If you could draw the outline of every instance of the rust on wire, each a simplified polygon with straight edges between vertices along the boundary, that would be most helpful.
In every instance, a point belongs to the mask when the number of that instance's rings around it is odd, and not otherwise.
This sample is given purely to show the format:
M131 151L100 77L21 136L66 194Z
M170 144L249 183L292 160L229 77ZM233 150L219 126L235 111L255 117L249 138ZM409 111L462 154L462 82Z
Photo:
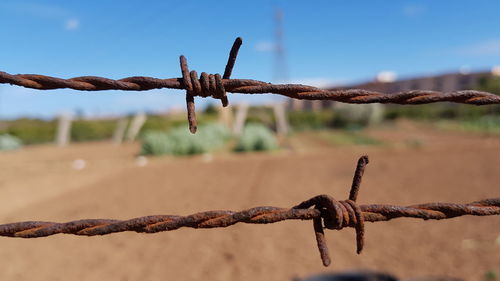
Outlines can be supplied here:
M197 126L196 113L194 99L195 96L208 97L210 96L221 100L223 107L228 106L228 101L223 83L220 74L209 74L202 72L200 77L198 80L198 74L194 70L190 72L188 68L187 60L182 54L180 57L180 67L181 69L183 86L186 90L187 113L190 132L194 134L197 130ZM224 73L224 79L229 79L233 69L239 49L242 43L242 39L238 37L233 44Z
M96 219L86 219L63 223L36 221L19 222L0 225L0 236L27 238L38 238L62 233L86 236L104 235L118 232L131 231L142 233L152 233L175 230L182 227L199 228L206 228L227 227L237 223L260 224L267 224L287 220L312 220L316 239L322 261L325 266L331 264L323 228L339 230L346 227L352 227L356 230L357 254L361 253L364 243L364 222L371 222L386 221L400 217L417 218L427 220L436 220L447 219L466 215L481 216L500 215L500 198L488 199L465 204L447 203L432 203L408 206L385 205L381 204L363 205L358 205L356 201L362 177L365 167L368 163L368 156L362 156L358 162L348 200L339 201L328 195L322 195L316 196L299 204L292 208L262 207L257 207L237 212L224 210L210 211L201 212L186 216L161 215L141 217L128 220Z
M87 76L66 79L34 74L20 74L14 75L0 71L0 83L15 85L42 90L67 88L86 91L114 90L137 91L166 88L186 90L186 99L190 131L194 133L196 129L196 122L194 97L212 97L221 100L223 106L228 106L227 92L245 94L277 94L297 99L314 100L327 100L359 104L370 103L419 104L442 102L451 102L477 105L500 104L500 96L485 92L472 90L467 90L448 92L429 91L425 90L408 91L391 94L359 89L347 89L327 90L300 84L273 84L255 80L245 79L230 79L239 49L242 43L242 39L238 37L235 41L232 48L222 77L218 74L208 74L203 72L199 79L196 71L189 71L186 58L181 55L180 64L182 77L165 79L138 76L115 80L101 77Z

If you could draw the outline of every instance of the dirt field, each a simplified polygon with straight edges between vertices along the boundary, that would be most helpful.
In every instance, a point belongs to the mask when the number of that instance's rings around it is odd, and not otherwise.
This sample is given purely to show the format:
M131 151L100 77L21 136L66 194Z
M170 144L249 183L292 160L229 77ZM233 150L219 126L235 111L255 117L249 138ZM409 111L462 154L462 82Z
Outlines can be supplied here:
M239 210L256 206L290 207L315 195L326 193L338 199L346 199L357 157L367 153L372 161L367 168L358 200L360 204L380 203L397 204L411 204L431 202L468 202L500 195L500 138L438 132L405 123L396 128L387 128L368 131L370 136L386 141L386 145L333 147L313 134L294 137L289 143L293 150L266 154L237 155L228 153L179 159L167 157L152 159L144 166L138 166L134 154L139 150L136 144L118 147L105 143L78 144L62 149L50 146L29 147L21 151L0 153L0 222L5 223L26 220L64 221L85 218L111 218L122 219L155 214L189 214L203 210L222 209ZM294 277L304 277L318 272L339 271L362 268L390 272L401 278L434 275L446 275L471 280L484 280L486 272L500 273L500 217L464 217L443 221L423 221L412 219L399 219L383 223L368 223L366 227L366 246L362 255L356 255L354 231L350 229L326 232L333 263L328 269L322 266L316 247L311 222L290 221L267 225L238 224L225 229L196 230L186 229L155 234L120 233L101 237L84 237L60 235L36 239L0 238L0 276L2 280L250 280L290 280ZM86 167L79 170L72 168L75 159L85 159Z

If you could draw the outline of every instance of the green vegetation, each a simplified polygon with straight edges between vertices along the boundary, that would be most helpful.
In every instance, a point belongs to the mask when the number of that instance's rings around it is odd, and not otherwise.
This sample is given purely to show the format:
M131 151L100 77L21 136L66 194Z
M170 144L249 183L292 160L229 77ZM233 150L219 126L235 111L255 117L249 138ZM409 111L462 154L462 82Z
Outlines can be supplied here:
M6 134L2 135L0 135L0 151L13 150L18 149L22 147L22 142L17 138L13 136Z
M107 139L111 139L112 136L117 123L118 122L115 120L76 120L72 122L71 133L71 141L79 142L84 141L91 141Z
M311 112L305 111L293 111L288 113L288 120L290 125L293 129L297 131L314 130L324 129L333 123L334 117L334 112L332 111Z
M496 94L500 94L500 77L483 77L478 80L479 84L477 90L485 91L488 92Z
M390 122L402 118L430 122L442 128L463 130L496 134L500 131L500 106L496 105L475 106L462 104L440 103L435 104L417 105L386 105L383 111L379 111L368 108L363 108L363 105L344 105L328 110L314 112L308 111L293 111L288 113L288 119L291 127L294 131L317 130L329 129L329 128L353 130L358 130L381 121Z
M450 120L452 119L461 122L470 122L479 123L483 122L482 118L486 116L500 115L500 106L496 105L475 106L471 105L447 103L434 103L436 104L416 105L387 105L384 118L390 120L401 118L406 118L429 121L442 120ZM500 77L484 77L479 80L478 87L475 89L496 94L500 94Z
M204 125L200 125L196 134L194 135L189 132L185 124L167 131L157 131L159 130L148 131L143 134L142 141L141 155L174 155L178 156L187 155L192 155L204 153L223 147L230 138L229 132L223 125L210 123ZM251 123L246 125L238 142L234 150L237 151L264 151L273 150L278 148L278 144L273 132L266 126L261 124Z
M337 129L358 130L378 123L382 119L387 122L403 118L429 122L441 129L458 130L500 135L500 106L496 105L477 106L446 103L441 103L422 105L387 105L383 110L372 105L349 105L337 103L334 108L320 111L288 111L287 116L292 132L324 130L325 129ZM24 118L10 121L2 121L0 125L0 135L7 134L17 138L25 145L53 142L57 128L57 120L45 120ZM111 139L117 124L117 120L83 120L77 119L72 122L71 141L76 142L106 140ZM167 116L157 115L148 115L147 119L139 134L139 138L145 137L147 132L157 131L166 132L178 127L187 128L185 113ZM267 107L250 107L248 114L247 123L260 123L271 130L275 130L275 119L272 108ZM199 126L213 124L218 118L218 105L209 105L197 116ZM485 90L492 91L496 82L488 81L482 84Z
M469 120L486 115L496 114L500 113L500 107L495 105L479 106L456 104L441 103L439 104L413 105L391 105L387 106L384 116L386 120L393 120L399 118L405 118L430 121L437 120L448 119Z
M217 124L209 124L205 125L200 125L196 134L191 134L185 126L175 128L167 132L159 131L151 131L144 133L141 154L146 155L191 155L205 153L223 146L229 138L229 134L227 130L224 126Z
M441 129L456 130L464 131L475 132L493 135L500 135L500 116L495 116L487 115L476 119L459 121L448 120L438 121L436 124L437 127Z
M328 128L349 129L359 129L381 122L383 117L383 110L380 105L356 105L342 104L338 103L336 107L328 110L318 111L294 111L288 112L287 116L291 127L294 131L320 130Z
M484 274L484 280L487 281L492 281L499 280L498 276L495 271L489 271Z
M57 128L57 120L47 120L23 118L11 121L2 121L2 127L0 127L0 134L8 134L18 138L25 144L34 144L49 143L54 141L55 135ZM75 120L72 122L71 135L71 141L77 142L86 141L108 140L111 139L117 124L117 120L107 119L109 120ZM141 136L144 132L156 130L165 131L181 126L187 126L186 123L185 115L166 116L154 115L148 115L147 119L141 130ZM214 114L198 114L198 123L201 125L213 122L218 116Z
M427 104L429 105L408 106L389 106L385 113L386 120L394 120L400 118L412 119L421 121L430 122L440 129L445 129L484 133L491 134L500 134L500 106L496 105L476 106L468 105L446 104Z
M25 118L7 122L4 130L0 130L0 134L8 134L12 136L16 137L21 140L25 144L34 144L52 142L54 139L56 128L56 121L49 121L34 119L30 119Z
M214 103L209 103L205 108L203 112L206 116L207 115L217 116L218 112L217 105Z
M167 131L182 126L187 127L186 116L185 114L179 115L168 116L152 115L148 115L146 121L141 129L141 135L147 132L152 131ZM197 114L197 120L199 125L210 124L217 120L217 115L211 114Z
M141 132L144 133L151 131L166 131L180 126L184 124L185 126L185 116L173 116L169 118L163 116L153 115L148 115L146 121L141 129Z
M273 150L278 148L278 144L273 132L267 127L261 124L257 123L251 123L246 125L239 140L239 141L234 150L238 152L261 151L266 151Z
M268 107L260 107L256 106L258 107L251 107L248 109L248 113L246 123L250 124L259 123L264 125L269 128L275 129L275 119L274 114L272 109Z

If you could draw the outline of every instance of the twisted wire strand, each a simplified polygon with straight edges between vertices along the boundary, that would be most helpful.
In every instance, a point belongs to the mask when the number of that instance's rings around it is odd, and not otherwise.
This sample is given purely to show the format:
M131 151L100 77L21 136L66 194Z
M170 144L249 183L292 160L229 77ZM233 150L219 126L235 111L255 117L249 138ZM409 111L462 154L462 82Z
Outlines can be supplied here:
M500 104L500 96L486 92L473 90L464 90L448 92L443 92L427 90L416 90L399 92L390 94L360 89L347 89L327 90L300 84L273 84L261 81L248 79L221 79L221 83L226 92L244 94L277 94L297 99L312 100L328 100L349 103L387 103L412 105L439 102L449 102L479 105ZM128 91L140 91L165 88L187 90L183 78L176 78L162 79L150 77L136 76L115 80L103 77L85 76L66 79L34 74L19 74L15 75L0 71L0 84L8 84L41 90L62 89L66 88L84 91L121 90Z
M197 126L196 121L194 96L219 98L224 106L228 106L227 92L243 94L274 94L281 95L296 99L313 100L327 100L348 103L360 104L369 103L387 103L411 105L441 102L449 102L478 105L500 104L500 96L485 92L472 90L467 90L444 92L421 90L407 91L390 94L360 89L347 89L327 90L300 84L273 84L261 81L246 79L230 79L239 49L242 44L242 40L239 36L233 44L223 75L202 73L199 79L196 71L189 71L186 58L180 56L181 78L160 79L151 77L135 76L117 80L102 77L90 76L85 76L66 79L34 74L19 74L15 75L0 71L0 84L8 84L41 90L60 89L66 88L85 91L117 90L134 91L139 91L165 88L186 90L186 99L190 131L194 133Z
M356 229L357 252L360 253L363 248L364 230L364 222L373 222L386 221L403 217L430 220L448 219L464 215L483 216L500 215L500 198L488 199L465 204L447 203L431 203L407 206L387 205L383 204L357 205L356 199L364 168L368 162L368 157L363 155L358 162L349 199L342 201L338 201L328 195L322 195L316 196L299 204L292 208L282 208L266 206L252 208L238 212L226 210L206 211L186 216L166 215L145 216L126 220L100 219L89 219L77 220L63 223L40 221L29 221L4 224L0 225L0 236L26 238L33 238L44 237L57 234L71 234L83 236L105 235L118 232L131 231L141 233L152 233L175 230L182 227L199 228L210 228L227 227L237 223L260 224L274 223L286 220L313 220L313 226L321 258L325 266L331 264L323 228L339 230L346 227L352 227Z
M105 235L118 232L131 231L141 233L154 233L175 230L182 227L197 228L212 228L227 227L237 223L258 224L265 224L274 223L286 220L310 220L323 217L321 211L316 209L293 209L266 206L262 207L256 207L237 212L226 210L210 211L202 212L186 216L160 215L140 217L127 220L99 219L84 219L63 223L40 221L29 221L4 224L0 225L0 236L27 238L36 238L49 236L57 234L71 234L85 236ZM382 204L359 205L364 221L371 222L381 222L403 217L430 220L439 220L468 215L477 216L483 216L500 215L500 198L492 198L465 204L449 203L430 203L411 206L402 206ZM353 227L353 222L349 219L343 227Z

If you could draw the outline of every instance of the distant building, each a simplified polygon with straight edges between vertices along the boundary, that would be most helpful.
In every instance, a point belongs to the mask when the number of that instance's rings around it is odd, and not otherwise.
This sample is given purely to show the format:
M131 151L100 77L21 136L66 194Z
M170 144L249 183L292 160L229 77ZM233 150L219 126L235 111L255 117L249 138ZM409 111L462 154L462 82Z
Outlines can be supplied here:
M372 81L359 84L355 84L341 87L329 88L329 90L348 89L362 89L391 94L404 91L415 90L428 90L446 92L470 89L477 89L481 79L496 76L500 76L500 67L495 67L490 71L469 73L465 71L454 73L450 73L432 76L428 76L397 80L395 74L391 72L382 72ZM322 109L331 108L335 102L331 101L290 100L288 106L289 110L293 110L316 111Z

